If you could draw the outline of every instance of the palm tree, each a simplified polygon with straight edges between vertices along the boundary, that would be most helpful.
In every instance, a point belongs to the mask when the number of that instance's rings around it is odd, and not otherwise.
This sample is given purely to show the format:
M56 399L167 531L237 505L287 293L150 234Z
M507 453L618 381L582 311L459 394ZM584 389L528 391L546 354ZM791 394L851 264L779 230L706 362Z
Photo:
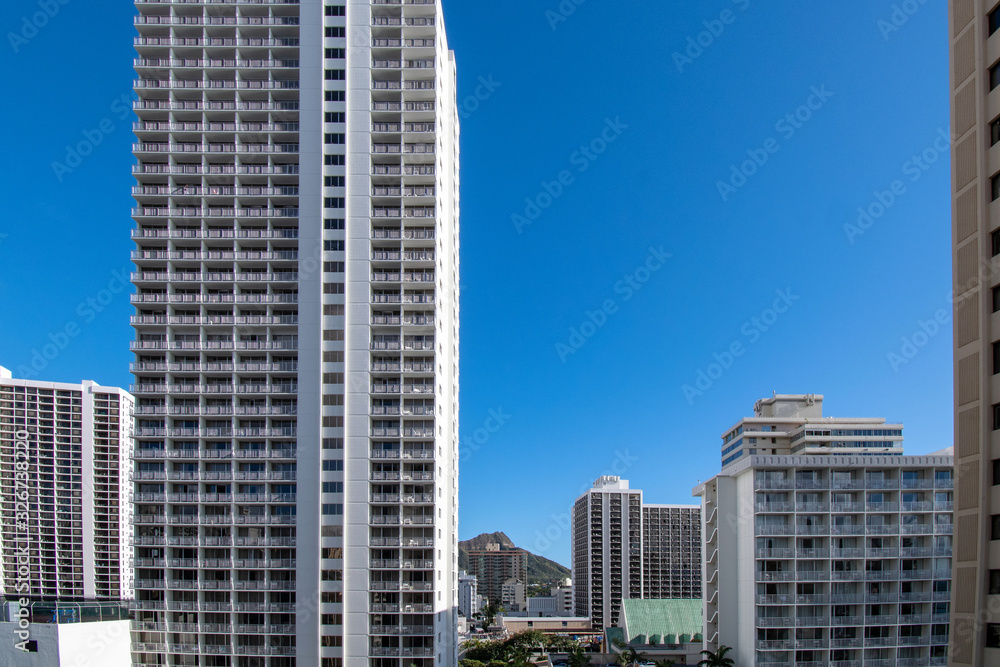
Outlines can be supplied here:
M618 659L620 664L624 667L632 667L646 661L646 656L638 652L633 647L625 647L622 651Z
M731 651L731 647L720 645L718 651L714 652L707 650L703 650L700 654L707 656L697 664L700 667L732 667L736 664L732 658L726 657L727 653Z
M590 659L582 645L578 644L570 650L568 654L568 662L570 667L587 667L590 663Z
M506 610L501 606L490 601L481 611L484 621L482 626L483 632L488 632L489 627L492 626L495 619L498 614L502 613Z

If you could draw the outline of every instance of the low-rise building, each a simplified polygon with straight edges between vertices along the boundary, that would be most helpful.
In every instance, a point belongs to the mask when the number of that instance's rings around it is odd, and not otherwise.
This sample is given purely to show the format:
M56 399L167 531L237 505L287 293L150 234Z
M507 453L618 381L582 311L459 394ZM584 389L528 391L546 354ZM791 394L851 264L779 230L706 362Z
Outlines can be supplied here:
M0 665L7 667L71 667L105 665L112 667L132 665L131 652L129 611L124 604L116 602L33 602L23 608L17 600L0 599L0 634L4 638L0 645Z
M649 660L672 660L676 663L695 665L701 660L703 617L702 599L628 599L623 601L619 626L605 629L609 653L620 654L627 646L642 654Z

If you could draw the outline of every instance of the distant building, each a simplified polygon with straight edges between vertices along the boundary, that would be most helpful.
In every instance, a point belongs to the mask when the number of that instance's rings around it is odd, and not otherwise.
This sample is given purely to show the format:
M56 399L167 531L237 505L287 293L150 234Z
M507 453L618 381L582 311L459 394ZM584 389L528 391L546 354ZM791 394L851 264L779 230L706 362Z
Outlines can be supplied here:
M514 616L502 615L498 621L507 633L514 634L528 630L536 630L551 634L578 634L589 633L591 629L591 620L586 617L565 617L535 618L523 616Z
M644 505L642 490L629 489L629 482L613 476L600 477L574 504L572 526L574 612L578 615L590 615L597 630L617 624L622 600L662 598L698 598L701 594L701 507L693 505Z
M616 624L622 600L642 597L642 537L641 520L642 491L629 489L629 482L613 476L601 476L574 504L572 515L572 531L573 579L576 615L590 617L595 630Z
M573 607L572 586L565 585L551 588L549 596L539 596L527 598L527 615L540 617L557 616L573 616Z
M459 574L458 584L459 614L467 618L473 617L481 610L484 605L483 597L478 594L478 584L476 575L470 575L462 570Z
M512 577L503 583L501 591L501 605L505 610L513 612L520 612L526 610L526 592L524 582Z
M644 505L642 507L642 530L643 538L642 581L643 599L701 598L701 507L696 505Z
M483 550L469 550L469 573L477 577L478 593L485 598L487 603L501 603L504 583L512 578L527 583L527 562L528 552L521 549L502 549L500 544L491 543Z
M556 599L556 604L559 615L571 615L574 613L573 600L573 589L571 585L564 585L550 589L551 596Z
M90 380L76 384L14 379L10 370L0 367L0 572L0 596L69 601L96 600L118 601L133 598L132 523L133 396L120 388L100 386ZM27 564L28 574L19 569Z

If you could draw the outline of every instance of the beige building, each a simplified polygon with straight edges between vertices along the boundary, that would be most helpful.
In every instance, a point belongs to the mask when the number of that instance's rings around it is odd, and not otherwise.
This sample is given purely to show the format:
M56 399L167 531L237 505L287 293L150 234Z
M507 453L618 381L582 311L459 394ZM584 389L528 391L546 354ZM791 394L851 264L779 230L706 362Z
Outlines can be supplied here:
M469 573L476 576L478 583L478 593L484 597L489 603L503 604L503 590L505 583L512 579L522 582L527 582L527 552L521 549L502 549L498 543L490 543L485 550L469 550ZM517 609L508 609L508 611L521 611Z
M1000 212L995 201L1000 199L1000 76L1000 14L995 0L950 0L949 5L952 113L952 159L955 406L955 540L950 662L955 667L1000 665L1000 540L1000 438L996 437L1000 424L1000 342L994 342L1000 335L1000 280L995 259L1000 253Z

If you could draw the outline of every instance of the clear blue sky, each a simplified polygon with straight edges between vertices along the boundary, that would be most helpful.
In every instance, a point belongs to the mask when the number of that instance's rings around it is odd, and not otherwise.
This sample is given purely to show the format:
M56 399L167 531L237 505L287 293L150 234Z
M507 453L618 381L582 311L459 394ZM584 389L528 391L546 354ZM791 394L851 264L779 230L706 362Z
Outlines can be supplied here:
M569 538L563 516L579 492L601 473L618 470L652 502L691 502L690 488L719 471L719 434L770 393L824 393L829 416L883 416L904 422L907 451L925 454L952 444L951 323L931 324L940 309L949 314L950 266L949 154L939 132L948 130L946 1L928 0L912 15L896 14L891 0L775 3L752 0L644 4L640 12L591 0L562 17L558 1L444 2L450 41L457 53L462 110L462 397L461 538L502 529L521 546L568 564ZM14 0L0 6L0 63L8 96L0 118L7 129L0 230L0 364L17 369L48 343L65 346L38 374L46 379L128 385L129 303L116 276L129 269L131 119L119 111L132 86L131 5L71 0L30 39L11 41L38 3ZM70 172L52 169L87 132L101 143ZM858 224L860 206L873 216Z

